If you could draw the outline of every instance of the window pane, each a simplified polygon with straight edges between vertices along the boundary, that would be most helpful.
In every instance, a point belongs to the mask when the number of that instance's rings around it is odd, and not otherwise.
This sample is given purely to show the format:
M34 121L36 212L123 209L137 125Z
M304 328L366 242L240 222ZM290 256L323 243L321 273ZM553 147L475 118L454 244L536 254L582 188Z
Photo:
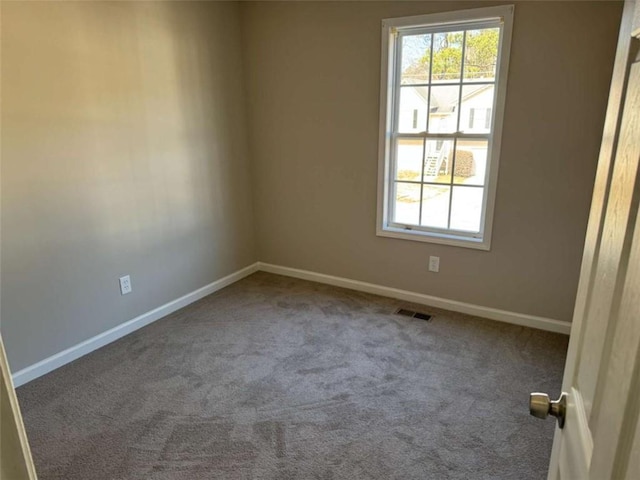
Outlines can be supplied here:
M457 120L460 86L434 86L430 88L431 96L431 101L429 109L429 127L428 131L431 133L452 133L456 131L457 127Z
M492 110L494 98L494 85L467 85L462 87L462 104L459 130L466 133L489 133L491 129L492 114Z
M398 223L416 225L418 224L420 204L420 185L397 182L395 184L395 197L394 222Z
M395 177L398 180L413 181L420 181L420 176L422 172L423 139L397 139L396 150L396 170Z
M427 140L425 147L425 156L424 181L442 183L450 183L451 179L451 170L450 165L453 160L452 154L453 140Z
M400 100L398 116L398 131L401 133L411 133L424 132L426 129L426 122L428 103L428 87L422 87L402 86L400 92Z
M434 34L433 45L432 74L432 82L436 83L439 81L459 81L461 77L462 51L462 45L464 32L460 31L458 32L447 32Z
M488 140L460 140L459 138L456 148L454 183L458 184L477 185L484 185L486 173L488 146Z
M451 187L444 186L423 185L423 200L421 226L426 226L447 229L449 203L449 192Z
M453 186L450 227L452 229L471 232L479 232L480 226L482 207L482 203L484 188L475 187Z
M499 37L499 28L491 28L489 29L469 30L466 34L464 78L465 82L470 81L479 81L494 80L497 62Z
M402 37L401 84L429 83L429 70L431 42L431 34L425 34L421 35L408 35Z

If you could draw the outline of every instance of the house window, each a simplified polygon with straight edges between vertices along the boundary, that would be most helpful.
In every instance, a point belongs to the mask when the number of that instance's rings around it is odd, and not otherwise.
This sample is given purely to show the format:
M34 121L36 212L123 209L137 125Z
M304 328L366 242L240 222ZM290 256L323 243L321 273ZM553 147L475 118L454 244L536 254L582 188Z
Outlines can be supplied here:
M481 119L483 127L482 128L487 130L490 129L491 116L492 108L470 108L469 110L468 125L470 130L472 130L479 127L479 119Z
M384 236L489 250L496 188L513 13L514 6L501 6L421 16L387 19L382 22L383 45L380 128L380 153L377 234Z

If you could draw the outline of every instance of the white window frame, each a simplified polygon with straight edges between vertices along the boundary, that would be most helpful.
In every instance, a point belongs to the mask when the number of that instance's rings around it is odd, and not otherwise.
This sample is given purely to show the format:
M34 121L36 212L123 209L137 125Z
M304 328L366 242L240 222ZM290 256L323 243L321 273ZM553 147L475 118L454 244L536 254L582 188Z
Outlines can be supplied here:
M377 235L387 237L457 246L490 251L502 131L513 20L514 5L507 5L416 16L386 19L382 20L382 52L380 106L379 164L378 175ZM434 32L441 26L447 32L452 25L466 27L476 24L501 28L496 71L493 110L492 130L489 137L487 167L484 188L482 215L479 233L475 233L391 223L392 208L390 196L394 179L392 169L392 150L394 130L394 113L398 99L396 92L396 79L399 74L398 33L404 31L421 33L425 31ZM457 132L447 138L473 138L473 134L461 134Z

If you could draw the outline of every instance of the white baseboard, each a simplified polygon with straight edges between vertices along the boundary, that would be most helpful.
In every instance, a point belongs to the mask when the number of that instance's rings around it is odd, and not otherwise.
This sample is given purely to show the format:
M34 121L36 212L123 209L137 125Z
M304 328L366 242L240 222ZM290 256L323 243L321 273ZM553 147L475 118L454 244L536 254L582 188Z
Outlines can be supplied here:
M19 371L12 375L15 387L22 385L120 338L202 298L215 292L257 271L259 263L255 263L163 305L82 342Z
M397 299L419 304L426 305L472 315L499 321L568 335L571 329L571 323L558 320L486 307L404 290L309 271L258 262L258 270L340 287Z
M253 264L139 316L21 370L12 375L14 386L18 387L58 368L184 307L233 283L259 270L364 292L477 316L513 324L564 334L570 334L571 324L567 322L476 305L359 281L303 270L260 262Z

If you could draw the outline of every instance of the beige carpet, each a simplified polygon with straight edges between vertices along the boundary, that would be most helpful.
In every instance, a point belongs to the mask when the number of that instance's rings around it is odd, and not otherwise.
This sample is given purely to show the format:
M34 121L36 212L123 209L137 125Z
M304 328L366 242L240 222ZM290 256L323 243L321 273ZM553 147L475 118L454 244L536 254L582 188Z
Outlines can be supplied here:
M52 479L405 479L545 479L554 424L528 416L528 393L538 390L558 395L568 337L419 306L435 316L429 322L392 314L404 302L259 272L176 313L18 389L18 394L40 479Z

